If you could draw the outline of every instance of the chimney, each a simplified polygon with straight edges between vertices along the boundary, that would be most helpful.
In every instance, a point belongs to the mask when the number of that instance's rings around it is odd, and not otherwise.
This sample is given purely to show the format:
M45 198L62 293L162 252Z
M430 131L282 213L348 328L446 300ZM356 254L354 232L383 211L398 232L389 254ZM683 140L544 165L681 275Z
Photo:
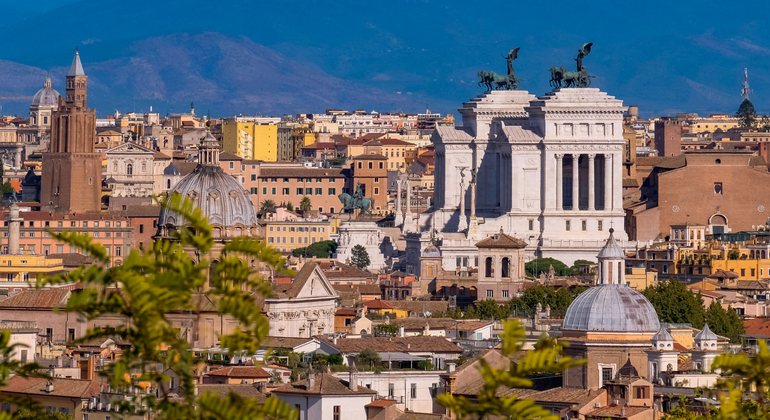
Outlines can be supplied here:
M9 228L8 237L8 255L20 255L20 248L19 244L20 240L20 226L22 219L19 213L19 206L14 202L10 207L9 215L7 219Z
M337 343L337 338L336 334L333 338L333 344L336 345Z
M399 335L400 337L404 337L404 327L403 325L399 327Z
M626 417L626 411L625 406L622 406L620 410L620 416L622 417Z
M266 382L262 381L258 381L260 382L255 382L254 385L258 392L262 394L265 394L266 392Z
M448 362L446 363L447 369L447 373L453 373L455 372L456 364L453 362Z
M349 388L350 390L355 392L358 388L358 374L357 370L354 368L350 371L349 376Z
M307 378L307 391L309 391L313 389L315 384L315 374L311 372L312 373L308 373Z
M48 382L46 385L45 390L46 393L50 393L54 391L54 386L52 382Z

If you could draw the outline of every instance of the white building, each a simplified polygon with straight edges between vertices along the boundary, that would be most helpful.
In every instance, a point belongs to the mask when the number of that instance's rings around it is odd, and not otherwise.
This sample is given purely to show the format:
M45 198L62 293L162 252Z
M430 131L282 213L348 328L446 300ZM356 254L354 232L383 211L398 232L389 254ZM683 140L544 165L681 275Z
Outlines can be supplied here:
M135 143L128 142L106 150L107 166L104 176L108 179L112 178L108 183L115 185L112 195L116 197L150 197L154 192L154 151Z
M436 156L434 209L419 216L422 235L410 235L408 239L408 263L419 275L419 255L430 243L430 231L434 230L439 237L444 270L454 271L458 261L475 254L474 243L502 230L507 234L528 242L527 252L530 257L553 257L571 265L577 259L593 260L604 243L607 229L614 226L621 241L627 241L622 202L622 130L624 106L621 101L594 88L560 88L538 98L525 91L490 91L473 99L461 107L462 127L438 126L433 135Z
M357 381L349 382L341 380L330 374L309 374L307 380L291 383L273 390L272 394L289 405L298 408L300 412L298 420L327 420L350 419L367 419L365 406L375 400L377 395L376 391L363 387L357 386Z
M426 413L432 413L436 407L433 399L441 382L441 375L446 371L420 371L398 370L397 371L371 372L358 372L353 374L357 381L359 389L366 388L376 391L379 397L384 399L395 400L398 409ZM333 374L342 380L349 381L350 372L341 372Z
M291 283L274 283L274 297L264 298L264 311L270 323L269 335L275 337L310 337L326 333L333 333L336 308L336 300L339 296L316 262L308 262L301 269Z

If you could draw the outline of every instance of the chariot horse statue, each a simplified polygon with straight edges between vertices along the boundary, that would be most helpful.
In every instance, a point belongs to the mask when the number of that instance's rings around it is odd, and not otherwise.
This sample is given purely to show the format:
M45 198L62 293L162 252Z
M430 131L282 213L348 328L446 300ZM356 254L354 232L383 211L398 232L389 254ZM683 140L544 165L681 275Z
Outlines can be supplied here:
M374 209L374 198L368 198L364 197L362 185L361 183L357 183L356 190L353 195L344 192L337 196L343 206L343 208L339 212L361 210L361 215L363 216L367 215L371 216Z

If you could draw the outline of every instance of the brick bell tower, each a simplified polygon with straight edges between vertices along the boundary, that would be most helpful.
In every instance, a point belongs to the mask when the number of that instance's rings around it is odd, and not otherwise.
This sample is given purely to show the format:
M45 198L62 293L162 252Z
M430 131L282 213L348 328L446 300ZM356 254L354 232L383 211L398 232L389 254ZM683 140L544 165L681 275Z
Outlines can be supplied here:
M77 49L66 80L66 99L59 98L59 106L52 114L51 139L49 152L43 154L41 188L41 203L44 210L60 213L81 213L101 210L102 156L94 150L96 135L96 117L95 110L87 108L87 82L88 78L84 72Z

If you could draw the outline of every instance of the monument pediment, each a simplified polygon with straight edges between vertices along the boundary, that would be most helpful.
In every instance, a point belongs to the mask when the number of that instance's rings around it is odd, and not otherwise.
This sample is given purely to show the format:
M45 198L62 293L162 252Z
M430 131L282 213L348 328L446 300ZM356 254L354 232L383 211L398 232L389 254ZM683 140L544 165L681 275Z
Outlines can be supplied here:
M149 154L151 155L155 153L154 151L146 147L139 145L135 143L127 142L107 150L106 153L109 154L127 153L130 154Z

